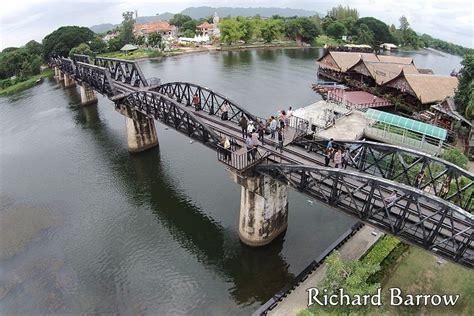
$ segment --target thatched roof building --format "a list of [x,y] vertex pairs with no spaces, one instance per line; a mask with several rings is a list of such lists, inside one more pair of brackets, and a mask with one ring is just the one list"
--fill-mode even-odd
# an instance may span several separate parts
[[417,99],[422,104],[428,104],[443,101],[446,97],[453,97],[458,85],[458,77],[421,74],[417,74],[407,73],[403,70],[399,75],[384,84],[384,86],[394,88],[404,93],[408,93]]

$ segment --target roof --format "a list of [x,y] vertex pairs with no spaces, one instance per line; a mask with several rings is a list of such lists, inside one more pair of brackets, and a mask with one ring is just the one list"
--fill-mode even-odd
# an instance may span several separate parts
[[127,44],[125,45],[119,50],[124,51],[130,51],[138,49],[140,47],[131,44]]
[[358,65],[364,64],[371,76],[376,82],[379,86],[390,80],[396,77],[400,74],[402,70],[406,73],[417,74],[418,72],[417,68],[412,63],[404,64],[399,63],[377,62],[372,62],[364,60],[361,60],[348,70],[354,69]]
[[434,74],[433,70],[432,69],[424,68],[418,68],[418,72],[422,74]]
[[345,72],[346,71],[353,66],[362,59],[369,61],[378,61],[377,56],[373,53],[350,52],[334,51],[329,51],[319,59],[318,58],[318,63],[320,67],[325,68],[335,68],[330,65],[324,64],[323,59],[329,55],[335,62],[337,66],[339,71]]
[[440,112],[444,113],[458,121],[462,121],[466,123],[467,125],[472,126],[472,123],[465,119],[460,113],[456,111],[456,109],[454,101],[452,97],[447,97],[442,103],[436,104],[430,107]]
[[212,28],[213,26],[213,24],[211,24],[206,21],[204,21],[204,22],[197,26],[197,28]]
[[444,141],[447,136],[447,130],[439,127],[408,118],[385,112],[372,109],[368,109],[366,113],[367,118],[398,127],[415,132],[433,137]]
[[398,46],[392,43],[384,43],[379,46],[381,47],[394,48],[398,48]]
[[408,64],[413,64],[413,59],[410,57],[404,57],[388,55],[377,55],[379,61],[382,62],[389,63]]
[[397,76],[384,84],[389,84],[390,82],[403,77],[407,82],[422,104],[441,102],[447,97],[453,97],[458,85],[458,77],[422,74],[408,74],[403,71]]
[[174,25],[170,25],[167,21],[156,21],[152,22],[143,24],[135,24],[134,27],[134,32],[146,34],[156,32],[170,31],[175,29],[176,28]]

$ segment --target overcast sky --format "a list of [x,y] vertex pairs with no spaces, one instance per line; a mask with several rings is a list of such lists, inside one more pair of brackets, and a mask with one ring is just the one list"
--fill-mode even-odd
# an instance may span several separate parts
[[105,23],[121,23],[121,12],[129,10],[138,10],[138,16],[153,15],[159,13],[170,12],[177,13],[190,6],[239,7],[282,7],[299,8],[316,11],[324,14],[332,7],[338,4],[348,5],[358,9],[360,16],[373,16],[389,24],[394,24],[398,26],[398,20],[401,15],[406,15],[413,29],[421,33],[426,33],[434,37],[472,48],[474,47],[473,37],[474,33],[474,0],[341,0],[327,1],[311,0],[246,0],[242,1],[230,0],[173,0],[136,1],[128,0],[122,1],[98,0],[78,1],[2,0],[0,12],[0,49],[11,46],[20,46],[32,39],[39,41],[46,35],[63,25],[72,25],[89,26]]

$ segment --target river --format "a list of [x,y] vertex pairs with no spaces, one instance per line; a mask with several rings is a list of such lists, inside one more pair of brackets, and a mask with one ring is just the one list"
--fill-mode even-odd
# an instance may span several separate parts
[[[8,98],[0,98],[0,314],[88,313],[143,314],[195,314],[200,315],[249,314],[285,285],[355,221],[351,218],[291,190],[289,198],[289,226],[284,237],[261,249],[251,249],[241,244],[238,235],[240,187],[229,179],[229,174],[211,150],[158,123],[156,123],[160,147],[138,155],[130,155],[127,150],[124,118],[115,111],[112,103],[100,95],[97,105],[81,107],[77,89],[63,89],[53,78],[35,87]],[[266,116],[281,108],[305,106],[320,99],[310,88],[316,80],[316,60],[323,51],[319,49],[259,49],[186,55],[139,63],[147,77],[159,77],[164,81],[189,81],[207,86],[229,97],[257,115]],[[448,74],[454,68],[459,69],[459,58],[430,52],[411,53],[419,67],[433,68],[438,74]]]

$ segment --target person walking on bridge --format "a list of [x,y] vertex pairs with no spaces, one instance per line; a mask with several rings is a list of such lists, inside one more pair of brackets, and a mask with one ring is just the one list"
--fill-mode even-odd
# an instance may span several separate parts
[[245,116],[243,115],[242,115],[239,121],[239,124],[237,124],[241,127],[242,131],[242,138],[245,139],[246,139],[247,134],[248,122]]
[[277,134],[278,140],[278,144],[276,148],[277,151],[279,148],[281,153],[283,151],[284,139],[283,129],[282,128],[278,128],[278,132]]
[[200,109],[200,102],[201,104],[200,98],[197,93],[195,93],[192,99],[193,106],[194,106],[196,111],[199,111]]
[[247,134],[245,141],[247,153],[247,161],[250,162],[252,157],[251,150],[252,152],[253,146],[252,139],[250,134]]
[[224,101],[224,104],[222,106],[222,110],[221,119],[224,120],[228,120],[228,114],[230,106],[229,105],[227,101]]
[[341,149],[337,149],[336,154],[335,152],[334,158],[335,168],[339,168],[340,165],[342,168],[342,156]]
[[271,116],[270,129],[271,135],[271,139],[275,139],[275,132],[277,128],[277,122],[274,116]]
[[261,142],[263,146],[264,144],[264,135],[266,128],[266,123],[262,121],[259,122],[257,130],[258,132],[259,139]]

